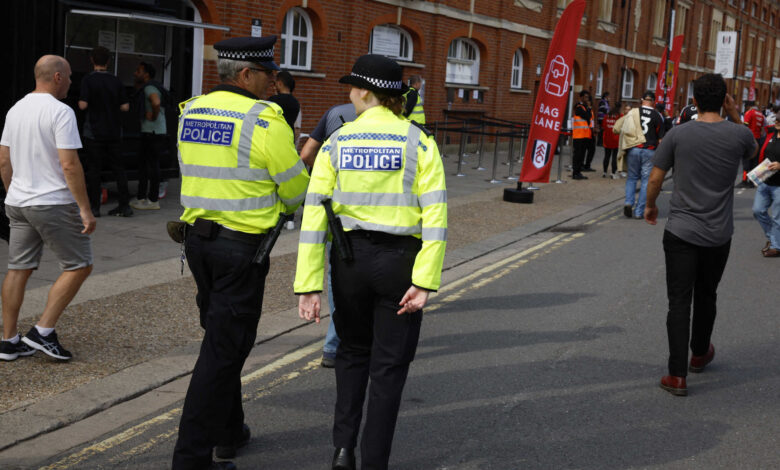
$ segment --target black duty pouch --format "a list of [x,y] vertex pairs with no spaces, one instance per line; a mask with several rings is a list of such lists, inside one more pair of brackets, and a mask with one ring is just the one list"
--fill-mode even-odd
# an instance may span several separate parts
[[204,219],[199,218],[194,221],[193,227],[193,232],[200,237],[208,240],[212,240],[216,239],[220,226],[216,223],[212,221]]

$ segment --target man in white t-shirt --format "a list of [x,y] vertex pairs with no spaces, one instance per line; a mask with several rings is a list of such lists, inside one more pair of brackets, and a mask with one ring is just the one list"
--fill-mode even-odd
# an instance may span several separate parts
[[[20,356],[28,356],[39,350],[59,360],[69,360],[73,356],[58,341],[54,327],[61,314],[92,270],[92,253],[89,235],[95,230],[96,221],[92,213],[87,195],[84,174],[76,150],[82,147],[73,110],[58,100],[66,96],[71,83],[71,69],[67,61],[60,56],[46,55],[38,60],[34,69],[36,88],[15,104],[8,112],[0,141],[0,174],[6,189],[5,209],[11,225],[8,258],[8,271],[2,286],[3,339],[0,343],[0,359],[10,361]],[[58,258],[63,272],[52,286],[40,320],[22,339],[18,333],[17,322],[27,281],[39,264],[44,243]]]

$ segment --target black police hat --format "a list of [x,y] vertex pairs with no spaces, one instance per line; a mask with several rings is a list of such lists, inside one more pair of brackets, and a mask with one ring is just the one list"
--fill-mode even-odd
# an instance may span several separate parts
[[273,61],[274,57],[274,45],[276,41],[276,36],[267,36],[265,37],[235,37],[220,41],[214,44],[214,48],[217,52],[218,58],[257,63],[268,69],[275,70],[281,70]]
[[395,61],[384,56],[373,54],[369,54],[359,57],[353,66],[351,74],[341,78],[338,82],[352,85],[361,88],[393,96],[401,95],[408,90],[408,86],[403,83],[402,77],[403,73],[401,68]]

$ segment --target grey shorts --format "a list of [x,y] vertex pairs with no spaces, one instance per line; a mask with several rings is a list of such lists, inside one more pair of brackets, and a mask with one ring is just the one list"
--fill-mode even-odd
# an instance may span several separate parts
[[81,232],[84,228],[76,203],[64,205],[44,205],[23,207],[5,206],[6,214],[10,221],[10,234],[8,258],[8,269],[22,270],[35,269],[39,266],[44,244],[55,253],[59,260],[61,269],[67,271],[83,268],[92,265],[92,254],[90,236]]

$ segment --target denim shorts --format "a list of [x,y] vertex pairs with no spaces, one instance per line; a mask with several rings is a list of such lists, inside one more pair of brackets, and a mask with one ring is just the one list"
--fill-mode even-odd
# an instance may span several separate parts
[[38,268],[43,251],[44,244],[55,253],[60,262],[61,269],[67,271],[80,269],[93,264],[90,236],[81,232],[84,228],[76,203],[61,205],[42,205],[22,207],[5,205],[6,214],[10,221],[10,235],[8,257],[8,269],[22,270]]

